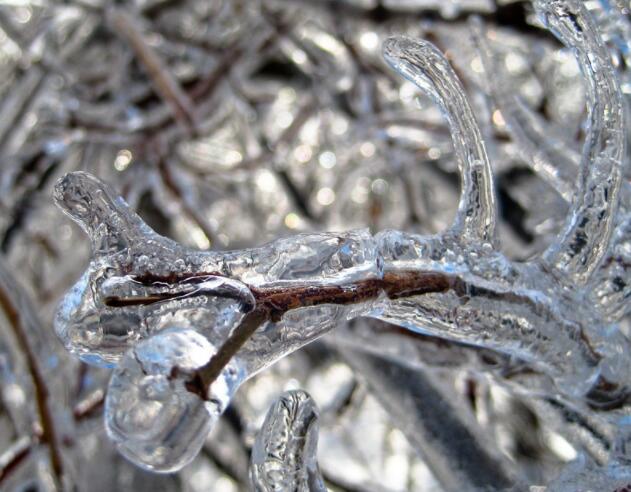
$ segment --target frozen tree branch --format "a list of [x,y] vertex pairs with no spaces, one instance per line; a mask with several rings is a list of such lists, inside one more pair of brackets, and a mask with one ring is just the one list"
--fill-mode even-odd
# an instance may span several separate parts
[[[463,176],[462,198],[454,228],[441,236],[429,237],[388,230],[373,237],[365,231],[336,234],[308,234],[279,240],[255,249],[220,253],[191,251],[154,233],[103,184],[85,173],[68,174],[56,186],[55,200],[92,236],[94,256],[87,272],[63,302],[55,324],[67,347],[93,363],[119,364],[112,378],[106,404],[109,431],[126,455],[149,469],[165,471],[179,468],[195,456],[204,436],[243,382],[279,358],[303,346],[334,327],[337,321],[363,315],[384,319],[408,329],[500,351],[528,361],[551,378],[569,399],[586,399],[596,406],[615,408],[626,401],[625,372],[619,371],[628,341],[617,330],[602,330],[603,322],[583,301],[585,293],[579,288],[558,290],[556,277],[542,269],[537,262],[513,263],[493,248],[496,221],[491,172],[479,132],[457,79],[440,53],[430,44],[399,38],[385,44],[386,58],[399,70],[438,100],[451,126]],[[121,398],[128,388],[143,384],[144,374],[152,374],[174,391],[154,397]],[[150,433],[138,432],[136,417],[143,417],[142,407],[158,403],[171,418],[156,417]],[[567,21],[567,13],[554,2],[542,6],[552,24]],[[594,227],[608,229],[616,207],[605,200],[609,208]],[[601,162],[603,157],[588,142],[586,158]],[[621,159],[622,140],[610,137],[614,155]],[[156,453],[162,439],[169,441],[169,453]],[[606,249],[610,237],[593,236]],[[619,183],[614,174],[610,192],[615,196]],[[154,352],[165,356],[156,366],[152,361]],[[585,207],[587,214],[594,212],[591,200]],[[606,161],[616,168],[621,164],[613,158]],[[622,121],[613,116],[610,126]],[[209,402],[212,410],[206,411],[203,402]],[[202,352],[193,347],[208,345]],[[568,31],[579,38],[582,32]],[[178,433],[171,432],[177,422]]]

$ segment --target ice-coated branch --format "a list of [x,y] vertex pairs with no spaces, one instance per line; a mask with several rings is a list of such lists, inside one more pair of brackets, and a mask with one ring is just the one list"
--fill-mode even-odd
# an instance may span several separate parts
[[95,258],[122,252],[130,250],[156,234],[135,214],[131,211],[123,199],[119,196],[107,185],[88,173],[76,172],[65,176],[56,183],[53,196],[56,205],[75,222],[81,226],[91,240],[92,251]]
[[318,492],[327,492],[319,470],[317,460],[318,418],[318,410],[315,403],[307,393],[299,389],[283,393],[270,408],[253,448],[250,475],[253,490],[257,492],[272,492],[282,490],[288,490]]
[[[363,316],[381,319],[411,331],[489,349],[527,362],[533,369],[549,377],[566,399],[606,410],[626,404],[629,373],[629,340],[587,301],[591,292],[583,284],[609,246],[624,138],[620,135],[619,94],[607,61],[601,58],[600,45],[579,7],[573,2],[542,2],[550,20],[577,49],[593,91],[592,124],[584,158],[582,179],[573,216],[582,226],[575,228],[572,221],[556,253],[548,253],[557,270],[544,267],[539,261],[513,262],[494,247],[496,215],[491,171],[481,137],[462,87],[443,56],[430,44],[401,37],[387,42],[385,58],[400,72],[437,100],[449,122],[463,180],[460,208],[454,226],[439,236],[424,236],[390,229],[373,236],[368,230],[294,235],[246,250],[206,252],[188,249],[151,231],[105,184],[85,173],[71,173],[60,180],[55,189],[55,201],[90,234],[94,254],[86,272],[61,302],[54,325],[67,348],[90,363],[116,367],[105,402],[107,430],[124,454],[142,466],[159,472],[179,469],[195,457],[207,433],[245,380],[349,319]],[[558,270],[578,281],[560,289]],[[596,73],[595,64],[607,70]],[[576,32],[572,19],[582,28]]]
[[188,129],[194,131],[196,124],[196,120],[192,103],[171,73],[166,68],[163,62],[154,50],[148,45],[135,21],[125,9],[112,8],[108,13],[108,20],[111,26],[125,41],[129,43],[139,60],[146,70],[157,92],[171,108],[176,118]]
[[[27,432],[34,432],[39,426],[41,434],[34,441],[38,441],[47,446],[50,462],[51,476],[58,486],[62,487],[65,483],[65,473],[59,432],[56,426],[55,412],[58,408],[58,401],[59,395],[54,395],[45,376],[45,371],[60,370],[55,357],[49,356],[47,360],[43,361],[38,358],[38,354],[46,353],[51,349],[47,345],[52,341],[48,339],[47,332],[40,327],[34,310],[25,294],[10,273],[3,259],[0,257],[0,311],[6,318],[13,336],[24,357],[26,369],[32,385],[32,391],[28,391],[32,396],[35,409],[34,413],[37,421],[31,423],[31,428]],[[0,471],[0,480],[4,472]],[[1,358],[7,357],[3,353]]]
[[455,73],[441,52],[429,42],[402,37],[386,40],[383,51],[385,59],[398,72],[434,99],[447,119],[461,175],[461,198],[453,228],[455,235],[461,235],[464,242],[487,242],[494,244],[496,240],[496,206],[492,172],[480,131],[462,86]]
[[489,90],[506,123],[508,131],[522,153],[523,160],[540,176],[553,186],[566,201],[571,202],[574,195],[578,157],[576,158],[569,148],[558,139],[551,138],[540,117],[527,107],[515,94],[511,85],[511,80],[504,75],[496,55],[487,38],[485,26],[479,17],[472,17],[469,23],[471,29],[473,41],[480,56]]
[[605,255],[614,224],[622,173],[622,160],[625,153],[625,135],[623,101],[611,61],[600,35],[582,2],[574,0],[537,0],[534,5],[543,22],[566,46],[573,48],[586,81],[588,112],[588,132],[584,148],[577,184],[578,189],[568,218],[559,238],[544,254],[544,260],[572,281],[582,284],[586,283]]
[[[478,345],[521,357],[552,377],[574,397],[583,395],[595,383],[602,364],[618,364],[622,340],[614,329],[602,334],[598,320],[581,305],[583,299],[555,289],[553,280],[535,265],[513,265],[496,252],[477,249],[466,250],[451,238],[428,238],[388,230],[373,238],[366,230],[334,234],[310,234],[281,239],[255,249],[219,253],[188,250],[148,230],[102,183],[86,174],[74,174],[61,179],[57,194],[70,216],[80,219],[88,231],[100,237],[94,259],[83,277],[62,303],[56,319],[56,330],[69,348],[91,363],[117,364],[106,400],[109,432],[127,456],[153,470],[168,471],[181,467],[195,455],[203,441],[186,438],[187,447],[167,446],[173,453],[159,452],[164,438],[179,440],[178,435],[188,435],[187,427],[177,424],[178,434],[168,431],[185,417],[163,417],[154,412],[149,434],[138,435],[136,418],[146,419],[145,407],[182,408],[182,415],[198,414],[201,435],[219,417],[242,382],[281,357],[305,345],[349,318],[362,315],[385,319],[410,330]],[[196,336],[210,344],[191,367],[181,368],[180,357],[188,352],[185,341]],[[161,365],[158,373],[154,374],[140,354],[148,354]],[[109,239],[97,223],[107,224],[106,230],[122,241]],[[147,393],[131,389],[157,385],[161,388]],[[177,404],[162,401],[178,393]],[[124,246],[101,248],[103,244]],[[133,367],[137,376],[129,379]],[[125,233],[116,229],[122,223]]]

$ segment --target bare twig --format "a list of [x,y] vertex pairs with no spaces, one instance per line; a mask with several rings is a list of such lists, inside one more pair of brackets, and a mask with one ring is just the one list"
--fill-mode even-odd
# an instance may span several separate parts
[[34,438],[24,437],[11,444],[0,456],[0,484],[17,468],[27,459],[31,452]]
[[388,273],[381,279],[362,280],[346,285],[285,287],[281,288],[250,288],[257,302],[257,307],[249,313],[207,364],[199,369],[189,383],[189,390],[205,398],[208,389],[231,360],[250,338],[258,328],[268,321],[279,321],[286,312],[299,308],[327,304],[343,305],[356,304],[374,299],[384,294],[391,299],[434,292],[442,292],[450,288],[452,283],[451,278],[440,274],[413,271],[405,272]]
[[196,208],[190,204],[181,188],[172,175],[170,167],[164,158],[160,157],[158,161],[158,170],[163,183],[166,187],[181,203],[183,212],[196,224],[203,233],[210,244],[214,244],[217,239],[217,235],[211,226],[201,213]]
[[73,415],[76,421],[79,421],[89,417],[102,408],[105,400],[105,395],[103,389],[98,389],[76,405],[73,410]]
[[131,47],[139,60],[146,70],[157,92],[171,107],[176,118],[190,131],[194,133],[196,128],[196,120],[192,103],[153,48],[147,43],[141,31],[134,20],[125,12],[119,9],[114,9],[108,13],[110,22],[114,29]]
[[[36,399],[36,405],[42,429],[41,441],[46,443],[49,448],[53,475],[58,483],[62,484],[63,470],[61,452],[58,447],[53,415],[49,406],[49,392],[37,358],[30,345],[27,333],[29,328],[25,324],[22,312],[18,307],[18,303],[9,292],[5,290],[5,286],[0,284],[0,308],[4,311],[17,342],[25,357],[28,368],[34,387]],[[8,271],[4,271],[2,275],[8,275]],[[1,265],[3,270],[7,270]]]

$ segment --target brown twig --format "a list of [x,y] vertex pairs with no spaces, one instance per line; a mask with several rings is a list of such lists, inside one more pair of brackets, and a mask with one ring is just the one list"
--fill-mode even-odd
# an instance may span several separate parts
[[62,484],[63,470],[61,453],[58,449],[53,417],[48,405],[49,393],[42,373],[35,355],[31,349],[26,332],[28,328],[24,324],[22,314],[11,297],[4,289],[0,288],[0,307],[4,312],[18,344],[24,355],[33,383],[35,392],[37,409],[42,429],[41,441],[46,443],[49,447],[52,470],[57,483]]
[[196,121],[192,102],[169,71],[155,50],[146,42],[142,33],[136,24],[135,20],[122,10],[114,8],[109,14],[110,23],[117,33],[128,43],[147,72],[157,92],[171,107],[177,119],[190,131],[194,133],[196,128]]
[[279,321],[286,312],[297,308],[327,304],[343,305],[356,304],[375,299],[384,294],[391,299],[434,292],[443,292],[451,287],[452,281],[448,276],[432,272],[403,271],[386,273],[383,278],[362,280],[348,284],[327,286],[307,285],[294,287],[250,288],[257,302],[255,309],[249,313],[206,365],[198,369],[187,385],[188,389],[206,399],[208,389],[232,359],[259,327],[268,321]]
[[259,308],[247,314],[239,326],[233,332],[207,364],[198,370],[187,385],[188,389],[206,399],[208,389],[217,378],[233,357],[254,333],[260,327],[269,319],[270,315],[269,311],[265,308]]
[[[458,280],[441,273],[417,271],[386,272],[382,278],[366,279],[339,285],[305,285],[274,287],[262,287],[248,286],[256,302],[254,308],[246,316],[206,365],[198,369],[187,385],[189,390],[206,399],[208,389],[222,371],[258,328],[268,321],[278,322],[289,311],[300,308],[327,304],[340,305],[357,304],[375,299],[382,295],[392,299],[445,291],[458,285]],[[182,296],[182,292],[176,293],[164,293],[128,298],[113,296],[108,297],[104,302],[111,307],[122,307],[168,301]],[[195,274],[180,275],[174,274],[165,277],[152,275],[135,276],[134,280],[145,285],[151,285],[156,282],[178,283],[189,282],[210,276],[224,276],[218,272],[199,272]]]
[[0,469],[0,485],[11,473],[11,472],[17,468],[27,459],[31,452],[34,439],[24,438],[15,442],[4,451],[0,457],[1,462]]

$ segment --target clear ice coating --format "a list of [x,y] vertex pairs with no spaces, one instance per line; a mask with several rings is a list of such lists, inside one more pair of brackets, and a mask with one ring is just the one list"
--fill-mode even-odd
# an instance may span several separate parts
[[[252,294],[241,282],[213,274],[188,276],[182,282],[168,282],[169,277],[183,276],[192,269],[184,260],[185,252],[178,244],[156,234],[119,198],[105,185],[86,173],[76,173],[64,177],[57,183],[54,194],[55,202],[88,233],[92,241],[93,258],[88,269],[64,299],[55,317],[55,327],[58,335],[68,349],[90,363],[112,367],[127,350],[140,340],[167,325],[194,326],[210,325],[224,336],[254,305]],[[146,274],[155,276],[145,280]]]
[[[200,252],[186,248],[151,231],[106,184],[85,173],[70,173],[58,182],[54,197],[63,210],[84,228],[92,240],[93,256],[87,271],[63,300],[55,320],[56,330],[68,348],[90,363],[116,366],[107,399],[106,414],[109,432],[125,455],[142,466],[161,471],[178,469],[195,456],[216,416],[223,411],[240,384],[281,357],[324,334],[342,321],[359,316],[376,317],[416,332],[490,349],[525,361],[555,382],[560,392],[570,400],[607,407],[621,400],[630,377],[629,342],[616,324],[628,309],[628,280],[629,221],[617,217],[625,143],[621,95],[611,64],[582,1],[536,1],[537,12],[557,37],[574,51],[587,81],[589,105],[588,132],[578,174],[576,195],[560,237],[543,255],[526,262],[511,261],[497,248],[496,211],[492,172],[478,126],[457,77],[442,54],[429,42],[393,37],[384,46],[385,59],[397,71],[436,100],[449,124],[462,180],[460,202],[454,223],[445,233],[431,237],[389,229],[373,236],[365,230],[336,233],[312,233],[279,239],[258,248],[224,252]],[[239,331],[249,313],[267,313],[267,317],[238,349],[204,396],[187,385]],[[555,169],[546,170],[551,180]]]
[[318,410],[310,395],[299,389],[282,394],[270,408],[252,450],[252,456],[250,468],[250,477],[253,490],[259,492],[275,492],[292,490],[298,492],[327,492],[318,467],[317,458],[318,422]]
[[452,233],[465,242],[484,242],[494,244],[496,240],[496,209],[492,173],[483,140],[471,108],[466,98],[463,87],[448,62],[439,50],[430,43],[401,37],[388,39],[383,48],[384,58],[394,69],[432,97],[441,109],[449,125],[461,176],[461,195],[458,211]]
[[622,161],[625,151],[624,107],[619,85],[610,58],[598,31],[581,1],[535,0],[535,7],[542,21],[562,42],[573,49],[586,81],[588,113],[587,126],[588,130],[577,182],[577,190],[571,211],[558,239],[544,255],[545,261],[573,281],[585,284],[606,253],[612,232],[618,207],[618,196],[622,179]]
[[205,337],[190,329],[169,328],[139,343],[126,354],[113,372],[109,385],[106,400],[106,426],[108,434],[116,443],[121,453],[134,462],[152,471],[167,472],[177,470],[190,462],[199,452],[213,424],[225,409],[236,387],[242,378],[242,370],[233,362],[209,389],[207,401],[185,387],[191,373],[204,365],[216,351]]

